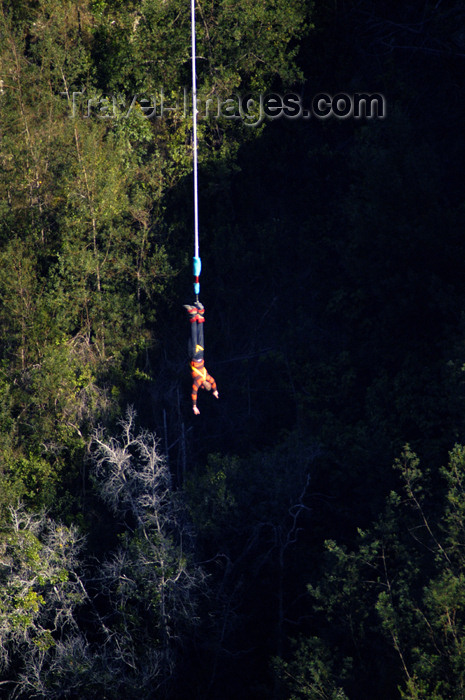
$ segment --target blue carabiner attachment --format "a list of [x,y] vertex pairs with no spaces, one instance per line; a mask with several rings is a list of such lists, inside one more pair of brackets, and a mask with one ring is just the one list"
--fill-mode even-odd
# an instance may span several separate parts
[[197,256],[193,256],[193,272],[195,280],[194,283],[194,292],[197,297],[200,292],[200,287],[199,278],[201,271],[201,259]]

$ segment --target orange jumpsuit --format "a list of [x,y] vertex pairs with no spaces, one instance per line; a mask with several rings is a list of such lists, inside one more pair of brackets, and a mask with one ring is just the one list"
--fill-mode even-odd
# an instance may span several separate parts
[[204,359],[192,360],[190,364],[192,379],[193,379],[191,395],[193,407],[197,405],[198,388],[204,388],[202,384],[206,381],[210,383],[213,391],[217,390],[217,386],[215,380],[207,371],[204,364]]

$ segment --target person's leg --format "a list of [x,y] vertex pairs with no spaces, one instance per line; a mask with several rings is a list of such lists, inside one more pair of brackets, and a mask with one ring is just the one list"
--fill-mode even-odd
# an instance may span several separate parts
[[203,327],[204,323],[204,307],[200,302],[196,302],[196,306],[185,305],[190,318],[191,330],[191,335],[189,343],[189,355],[192,360],[199,360],[204,359],[204,331]]
[[191,321],[190,324],[191,328],[190,347],[190,358],[195,360],[196,351],[196,347],[198,343],[198,339],[197,328],[198,324],[197,321]]
[[202,347],[202,356],[203,358],[204,342],[204,319],[200,320],[198,320],[196,324],[197,328],[197,344],[201,349]]
[[203,325],[204,325],[203,321],[196,321],[191,325],[195,326],[195,341],[194,338],[194,334],[192,335],[193,349],[193,354],[192,359],[198,361],[204,359],[204,336]]

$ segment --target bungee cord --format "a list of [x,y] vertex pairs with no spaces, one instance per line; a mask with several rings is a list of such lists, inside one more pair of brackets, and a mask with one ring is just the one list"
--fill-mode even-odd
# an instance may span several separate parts
[[198,205],[198,148],[197,125],[197,96],[196,73],[196,46],[195,23],[195,0],[191,0],[191,35],[192,69],[192,98],[193,120],[193,159],[194,213],[194,254],[193,261],[194,291],[197,302],[199,300],[200,288],[199,278],[201,270],[201,260],[199,254],[199,228]]

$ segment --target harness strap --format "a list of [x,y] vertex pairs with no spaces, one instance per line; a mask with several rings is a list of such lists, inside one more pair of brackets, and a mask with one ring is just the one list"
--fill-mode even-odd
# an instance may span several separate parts
[[191,361],[190,366],[190,367],[193,373],[201,377],[203,382],[207,381],[206,380],[207,375],[207,371],[205,367],[201,368],[196,367]]

